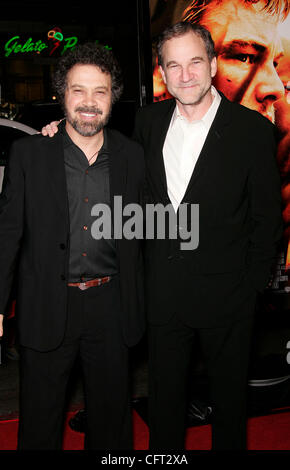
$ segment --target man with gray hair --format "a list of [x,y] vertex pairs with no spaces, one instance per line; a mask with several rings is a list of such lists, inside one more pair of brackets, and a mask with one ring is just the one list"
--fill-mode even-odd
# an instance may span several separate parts
[[282,229],[280,183],[275,157],[276,144],[274,125],[258,113],[230,101],[211,84],[217,72],[217,62],[214,44],[209,32],[201,25],[182,22],[165,29],[161,35],[157,46],[161,74],[173,99],[154,103],[139,110],[136,117],[135,137],[144,147],[147,170],[147,202],[154,204],[172,204],[178,216],[181,206],[199,204],[199,246],[194,250],[183,251],[180,243],[167,238],[163,240],[147,240],[145,257],[149,352],[149,407],[150,449],[181,449],[184,445],[186,423],[187,383],[192,347],[198,341],[202,350],[209,378],[210,400],[212,408],[212,449],[217,450],[241,450],[246,448],[246,400],[247,374],[256,295],[266,287]]

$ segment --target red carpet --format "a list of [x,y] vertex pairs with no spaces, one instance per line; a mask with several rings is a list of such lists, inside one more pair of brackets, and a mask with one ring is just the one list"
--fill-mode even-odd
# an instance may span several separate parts
[[[251,418],[248,421],[248,450],[290,450],[290,412],[284,412],[261,417]],[[186,450],[210,450],[211,431],[210,424],[205,426],[193,427],[188,429],[186,441]],[[18,419],[6,421],[0,421],[0,450],[16,450]],[[134,437],[134,450],[148,450],[148,427],[135,411],[133,411]],[[69,419],[76,413],[67,413],[67,418],[65,427],[63,447],[64,450],[83,450],[84,435],[71,430],[68,424]]]

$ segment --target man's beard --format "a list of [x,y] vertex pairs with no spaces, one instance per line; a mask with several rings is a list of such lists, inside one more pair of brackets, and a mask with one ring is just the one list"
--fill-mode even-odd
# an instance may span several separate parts
[[77,132],[84,137],[88,137],[93,136],[99,133],[107,124],[109,120],[111,112],[111,107],[107,114],[103,115],[103,111],[101,109],[94,107],[79,107],[75,109],[75,112],[92,113],[103,117],[90,122],[87,122],[77,118],[73,118],[67,110],[65,110],[66,119]]

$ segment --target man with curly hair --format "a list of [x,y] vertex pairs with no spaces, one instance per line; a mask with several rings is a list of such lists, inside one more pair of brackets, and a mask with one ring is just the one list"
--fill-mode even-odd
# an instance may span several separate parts
[[[111,208],[111,220],[114,220],[114,196],[122,197],[123,204],[138,203],[143,180],[143,151],[139,145],[116,131],[106,128],[112,106],[120,97],[122,88],[120,68],[110,50],[92,43],[87,43],[64,55],[59,61],[54,76],[55,90],[64,109],[66,119],[60,124],[60,131],[51,139],[36,135],[17,141],[12,147],[0,201],[0,239],[2,248],[0,256],[0,313],[5,311],[17,258],[19,254],[19,284],[17,301],[21,354],[20,413],[18,443],[18,449],[60,449],[62,444],[62,423],[68,379],[77,355],[81,360],[83,369],[87,417],[86,448],[91,449],[131,449],[132,441],[128,377],[128,348],[138,342],[144,331],[141,257],[138,241],[94,236],[91,230],[91,216],[97,204]],[[3,315],[0,316],[0,335],[3,335]]]

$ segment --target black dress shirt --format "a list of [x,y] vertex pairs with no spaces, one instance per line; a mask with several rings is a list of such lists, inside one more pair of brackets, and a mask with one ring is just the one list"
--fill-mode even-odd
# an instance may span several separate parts
[[98,240],[92,237],[91,230],[92,223],[96,220],[91,214],[92,207],[97,204],[105,204],[110,207],[110,189],[109,166],[109,156],[107,146],[107,137],[106,130],[104,130],[104,142],[95,162],[90,166],[87,157],[83,152],[70,138],[65,129],[65,122],[63,121],[60,126],[60,130],[63,136],[64,158],[67,185],[69,209],[70,225],[70,244],[69,271],[68,282],[75,282],[84,281],[96,278],[117,274],[118,270],[118,266],[115,242],[113,238],[109,239],[102,238]]

